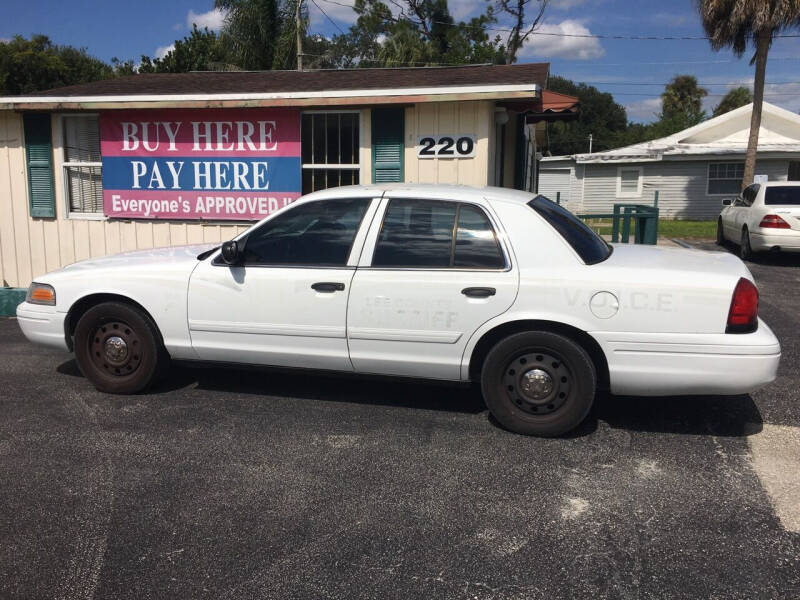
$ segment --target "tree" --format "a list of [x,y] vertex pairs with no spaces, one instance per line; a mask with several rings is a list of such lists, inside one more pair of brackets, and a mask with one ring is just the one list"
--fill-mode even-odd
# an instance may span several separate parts
[[627,115],[624,107],[615,102],[611,94],[598,91],[596,87],[580,83],[576,83],[564,78],[551,75],[547,81],[549,90],[577,97],[581,103],[578,119],[570,121],[557,121],[551,124],[549,130],[549,150],[554,155],[584,153],[588,151],[588,136],[592,133],[593,141],[593,151],[603,151],[619,146],[627,126]]
[[246,70],[256,70],[273,69],[276,51],[282,31],[281,11],[277,0],[215,0],[214,7],[227,11],[227,17],[220,37],[224,46],[230,54],[231,61],[239,67]]
[[750,63],[755,65],[755,71],[752,115],[744,168],[743,188],[749,185],[753,182],[762,111],[767,59],[773,36],[788,28],[798,27],[800,23],[800,3],[796,0],[697,0],[699,10],[705,31],[709,37],[712,49],[718,51],[724,48],[731,48],[737,57],[741,57],[750,45],[755,49]]
[[699,86],[696,77],[689,75],[676,75],[665,87],[665,91],[661,94],[662,104],[661,120],[674,121],[681,129],[695,125],[704,119],[706,115],[702,108],[702,100],[709,93],[706,89]]
[[[510,65],[516,62],[518,53],[528,38],[539,28],[550,0],[497,0],[497,13],[508,15],[511,21],[511,25],[505,45],[505,62]],[[532,12],[533,18],[528,21]]]
[[0,42],[0,95],[17,95],[109,78],[115,75],[110,65],[88,55],[86,49],[54,45],[46,35],[33,35],[29,40],[17,35],[7,42]]
[[[206,28],[201,30],[194,24],[190,35],[175,41],[174,46],[164,57],[151,60],[147,57],[143,56],[137,71],[144,73],[153,72],[160,73],[181,73],[196,71],[214,70],[213,67],[226,64],[226,53],[216,34]],[[120,71],[126,67],[125,63],[116,62],[117,70]]]
[[742,86],[731,89],[722,99],[713,111],[713,117],[719,116],[735,109],[753,102],[753,97],[751,91],[746,87]]

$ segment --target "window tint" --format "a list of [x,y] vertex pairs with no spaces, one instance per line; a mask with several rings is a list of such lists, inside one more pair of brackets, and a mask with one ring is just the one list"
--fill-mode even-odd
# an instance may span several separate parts
[[581,220],[569,211],[542,196],[537,196],[528,204],[532,208],[546,220],[572,247],[586,264],[593,264],[604,261],[611,253],[612,249],[607,243]]
[[753,203],[757,195],[760,188],[760,184],[750,184],[742,193],[742,199],[745,206],[751,206]]
[[458,209],[458,223],[453,266],[460,267],[492,268],[496,269],[505,267],[505,260],[490,222],[484,212],[477,207],[463,204]]
[[[497,269],[505,267],[505,260],[490,222],[484,212],[476,206],[451,202],[409,199],[392,199],[389,204],[371,265],[378,267],[463,268]],[[456,235],[454,240],[453,233],[456,224]]]
[[345,266],[357,231],[369,202],[368,198],[319,201],[301,204],[268,221],[247,237],[245,245],[245,262],[278,265],[300,265]]
[[800,187],[792,186],[770,186],[766,188],[764,197],[766,205],[777,205],[796,206],[800,205]]
[[393,199],[389,203],[372,262],[373,266],[386,267],[449,267],[451,263],[451,251],[456,210],[457,203],[440,201]]

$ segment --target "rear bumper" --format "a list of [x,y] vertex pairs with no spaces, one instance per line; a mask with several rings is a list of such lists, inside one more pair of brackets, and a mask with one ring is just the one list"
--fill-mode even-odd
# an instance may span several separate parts
[[24,302],[17,307],[16,315],[19,325],[24,335],[29,341],[57,348],[68,351],[65,334],[64,325],[66,313],[57,312],[54,307],[35,305]]
[[760,320],[758,330],[751,334],[641,334],[596,332],[592,334],[598,341],[605,352],[609,367],[611,390],[614,394],[648,396],[717,394],[726,395],[749,393],[773,381],[776,377],[781,354],[779,342],[767,325]]
[[766,251],[774,248],[778,248],[782,251],[791,252],[800,252],[800,231],[790,230],[776,230],[780,233],[774,232],[765,232],[763,230],[759,232],[756,231],[750,232],[750,240],[751,248],[755,251]]

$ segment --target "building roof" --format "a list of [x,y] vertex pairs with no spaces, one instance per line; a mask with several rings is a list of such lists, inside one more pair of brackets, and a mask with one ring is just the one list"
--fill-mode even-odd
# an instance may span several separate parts
[[183,106],[188,107],[308,105],[393,103],[463,99],[530,99],[540,96],[548,75],[549,63],[529,63],[512,65],[484,65],[441,67],[299,71],[219,72],[197,72],[174,74],[139,74],[54,89],[25,96],[0,97],[0,108],[123,108],[158,106]]
[[[666,137],[620,148],[602,152],[543,158],[544,162],[571,159],[579,163],[638,162],[652,162],[670,158],[737,155],[744,155],[747,147],[753,103],[751,103],[717,117],[711,118],[695,126]],[[800,116],[764,101],[758,148],[758,153],[800,153]]]

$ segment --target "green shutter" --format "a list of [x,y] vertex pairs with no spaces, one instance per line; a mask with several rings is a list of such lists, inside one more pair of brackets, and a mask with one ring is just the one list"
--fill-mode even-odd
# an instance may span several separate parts
[[372,110],[371,118],[372,140],[372,183],[404,182],[404,108],[377,108]]
[[23,114],[30,211],[30,217],[55,217],[54,183],[52,157],[53,156],[50,114],[29,113]]

